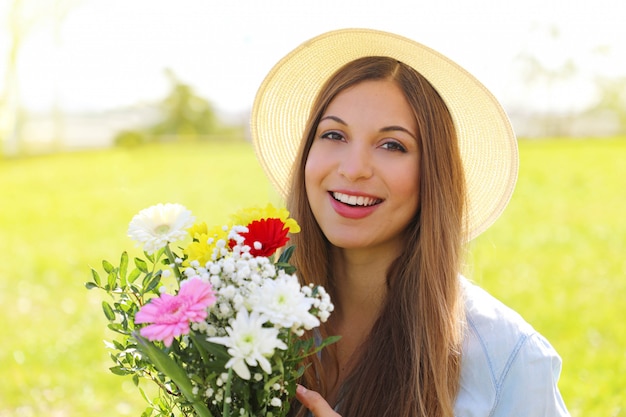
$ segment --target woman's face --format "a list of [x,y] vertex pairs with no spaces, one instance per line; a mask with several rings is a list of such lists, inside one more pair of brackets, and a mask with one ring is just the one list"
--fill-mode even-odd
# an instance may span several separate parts
[[419,203],[420,148],[418,142],[418,127],[412,111],[400,88],[393,81],[363,81],[343,91],[334,98],[321,118],[305,167],[305,185],[312,211],[324,234],[334,246],[349,249],[373,248],[397,250],[402,243],[401,234],[416,213]]

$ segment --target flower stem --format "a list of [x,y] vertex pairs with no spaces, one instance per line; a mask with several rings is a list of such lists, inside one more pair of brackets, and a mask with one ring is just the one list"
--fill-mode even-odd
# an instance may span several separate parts
[[177,279],[177,281],[180,281],[181,277],[181,273],[176,262],[176,258],[170,248],[168,244],[165,247],[165,252],[169,260],[171,266]]
[[231,386],[232,382],[233,372],[232,368],[228,368],[228,379],[226,383],[225,389],[224,400],[223,414],[222,417],[230,417],[230,409],[231,399],[230,401],[231,393]]

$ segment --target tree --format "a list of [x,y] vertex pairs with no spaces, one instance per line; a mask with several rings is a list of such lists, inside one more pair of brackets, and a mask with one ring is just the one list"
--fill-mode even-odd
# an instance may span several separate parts
[[588,113],[593,115],[604,114],[611,114],[617,122],[619,131],[622,134],[626,133],[626,77],[616,77],[612,78],[606,77],[601,77],[596,80],[596,84],[599,98],[596,104],[589,109]]
[[[536,49],[521,53],[518,58],[521,65],[522,80],[537,91],[542,91],[546,107],[542,116],[543,134],[561,136],[570,134],[568,119],[572,116],[570,110],[557,110],[555,98],[558,90],[577,75],[578,69],[573,59],[569,56],[557,65],[547,66],[537,54]],[[553,26],[546,29],[547,35],[543,47],[540,51],[545,53],[559,48],[562,41],[558,27]]]
[[171,91],[160,105],[160,107],[164,116],[164,120],[153,127],[150,132],[154,135],[159,136],[177,135],[180,138],[196,138],[202,135],[207,135],[215,132],[218,127],[218,121],[212,106],[207,100],[195,94],[192,88],[178,79],[171,70],[167,70],[166,73],[172,85]]
[[[0,138],[4,143],[4,154],[8,156],[18,155],[22,152],[21,121],[23,113],[20,104],[20,94],[18,68],[19,53],[25,38],[32,32],[35,27],[51,20],[54,25],[55,41],[60,42],[60,24],[71,8],[76,4],[78,0],[53,0],[42,2],[35,0],[11,0],[6,15],[6,31],[9,39],[7,59],[4,83],[4,90],[0,95]],[[57,105],[55,110],[55,123],[58,127],[60,113]]]

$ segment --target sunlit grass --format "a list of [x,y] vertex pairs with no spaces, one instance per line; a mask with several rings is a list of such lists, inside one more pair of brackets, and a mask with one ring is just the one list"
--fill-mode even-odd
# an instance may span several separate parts
[[560,387],[573,416],[626,416],[626,337],[623,320],[626,315],[626,210],[626,140],[553,140],[521,143],[521,162],[520,176],[514,196],[504,216],[473,245],[474,279],[520,313],[548,338],[562,356],[564,363]]
[[[176,202],[186,205],[200,219],[221,223],[229,213],[246,206],[277,201],[248,144],[226,144],[171,145],[127,150],[120,149],[0,161],[0,317],[4,331],[0,343],[0,366],[3,381],[0,390],[0,416],[137,416],[146,407],[131,381],[108,373],[111,362],[102,340],[111,337],[100,309],[102,294],[85,290],[83,284],[89,277],[89,266],[98,267],[102,259],[114,260],[132,244],[125,235],[128,222],[138,210],[158,202]],[[471,246],[472,255],[468,260],[470,277],[522,314],[553,343],[565,361],[560,386],[573,416],[626,416],[626,337],[622,320],[626,312],[626,218],[626,140],[555,140],[520,143],[522,163],[517,190],[504,216]]]
[[89,279],[89,265],[99,267],[102,259],[116,260],[122,249],[132,248],[132,242],[125,236],[128,222],[140,209],[159,202],[180,202],[193,211],[197,218],[221,224],[231,212],[246,206],[265,203],[275,198],[248,144],[188,145],[56,155],[19,160],[0,161],[0,182],[2,186],[2,206],[0,210],[0,319],[5,329],[0,345],[3,382],[0,391],[0,416],[92,416],[139,415],[145,406],[130,380],[114,376],[107,371],[111,364],[102,340],[110,337],[100,306],[103,294],[87,291],[82,284]]

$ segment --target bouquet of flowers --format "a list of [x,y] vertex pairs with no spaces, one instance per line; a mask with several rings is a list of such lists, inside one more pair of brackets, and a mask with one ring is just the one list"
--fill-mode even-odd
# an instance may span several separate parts
[[[315,328],[327,319],[334,308],[325,289],[319,286],[302,286],[288,261],[294,249],[286,246],[289,233],[299,233],[299,227],[286,210],[270,206],[244,210],[234,215],[230,225],[209,229],[205,223],[195,224],[191,212],[179,204],[159,204],[140,211],[130,222],[128,235],[143,246],[144,257],[135,257],[131,265],[128,253],[123,251],[118,267],[105,260],[102,264],[106,278],[92,268],[92,280],[86,284],[87,289],[98,288],[111,295],[112,302],[103,301],[102,306],[110,329],[121,336],[107,343],[115,366],[110,368],[114,374],[131,376],[149,405],[142,416],[285,416],[289,409],[289,402],[295,394],[296,382],[303,372],[302,360],[338,339],[333,336],[321,341],[319,337],[304,338],[305,332]],[[144,378],[157,384],[159,395],[151,400],[139,383]]]

